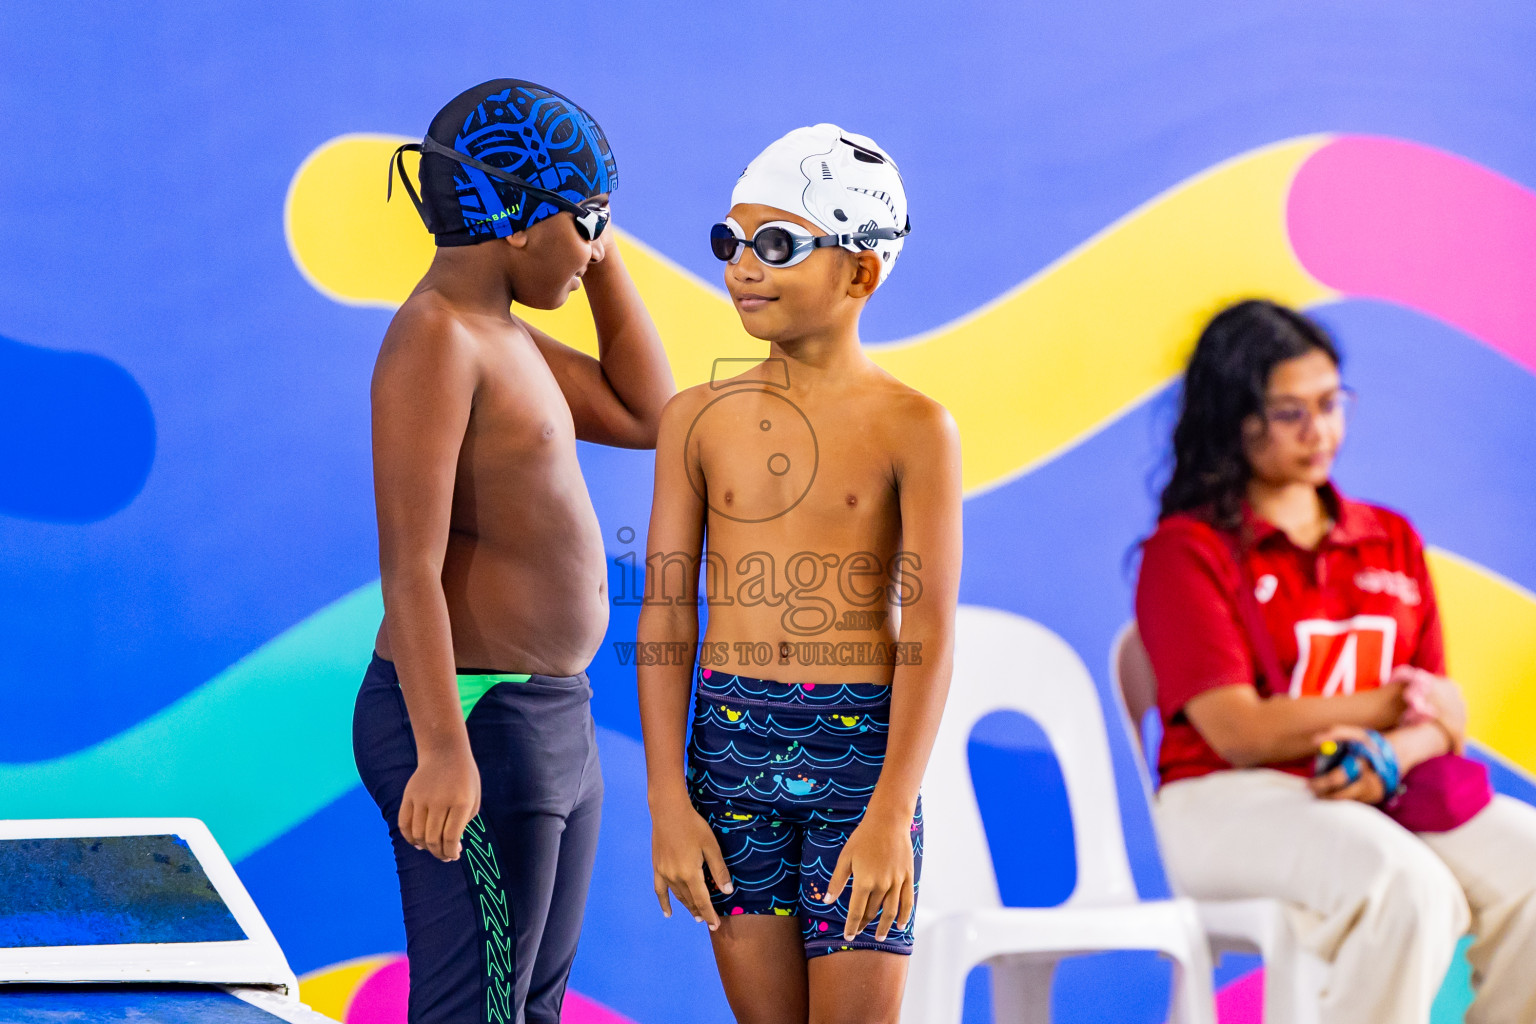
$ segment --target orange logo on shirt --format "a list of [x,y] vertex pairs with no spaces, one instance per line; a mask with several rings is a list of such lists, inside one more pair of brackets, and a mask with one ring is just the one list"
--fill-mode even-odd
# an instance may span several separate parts
[[1359,615],[1343,621],[1301,620],[1295,624],[1298,655],[1290,686],[1290,697],[1346,695],[1379,686],[1390,676],[1398,623],[1391,616]]

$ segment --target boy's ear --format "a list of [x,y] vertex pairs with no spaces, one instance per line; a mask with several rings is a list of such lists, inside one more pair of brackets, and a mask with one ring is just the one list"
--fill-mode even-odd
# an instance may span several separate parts
[[849,286],[849,296],[857,298],[867,297],[875,291],[880,282],[881,262],[880,257],[874,251],[864,250],[855,254],[855,267]]
[[525,249],[528,243],[528,233],[526,229],[522,229],[503,239],[514,248],[519,249]]

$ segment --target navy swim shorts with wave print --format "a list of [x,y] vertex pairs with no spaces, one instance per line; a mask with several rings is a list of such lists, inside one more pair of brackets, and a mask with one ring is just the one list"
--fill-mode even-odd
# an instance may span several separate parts
[[[704,669],[698,675],[688,759],[688,785],[693,804],[715,833],[734,884],[729,896],[711,886],[712,902],[720,914],[774,914],[799,917],[807,958],[858,948],[911,954],[915,916],[903,930],[893,926],[884,942],[875,939],[877,920],[852,940],[843,937],[851,885],[833,905],[821,902],[844,843],[863,817],[885,759],[891,687],[883,684],[790,684]],[[920,799],[911,829],[916,876],[921,876],[922,818]]]

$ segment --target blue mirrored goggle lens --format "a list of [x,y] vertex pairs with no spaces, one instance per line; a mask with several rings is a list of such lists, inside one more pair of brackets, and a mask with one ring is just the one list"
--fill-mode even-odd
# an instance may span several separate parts
[[743,240],[737,237],[728,225],[722,222],[714,224],[710,231],[710,240],[711,250],[717,259],[727,262],[733,262],[737,257],[740,245],[745,244]]

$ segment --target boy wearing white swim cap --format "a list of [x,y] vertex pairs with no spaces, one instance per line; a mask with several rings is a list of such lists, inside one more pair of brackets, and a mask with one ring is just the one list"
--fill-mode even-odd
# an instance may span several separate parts
[[[637,658],[652,818],[655,891],[666,914],[674,893],[696,919],[709,925],[725,992],[738,1021],[895,1020],[899,1014],[921,863],[922,822],[919,787],[949,687],[961,549],[961,481],[958,431],[947,410],[876,366],[859,344],[858,321],[866,302],[888,278],[910,229],[902,180],[893,160],[871,139],[822,124],[789,132],[752,161],[734,187],[729,215],[711,231],[711,250],[725,263],[725,285],[748,333],[768,343],[767,359],[738,361],[743,367],[679,393],[662,412],[648,548],[648,589],[638,628],[641,651],[699,650],[690,736],[691,665],[666,657]],[[701,563],[708,583],[708,630],[699,644],[696,587]]]

